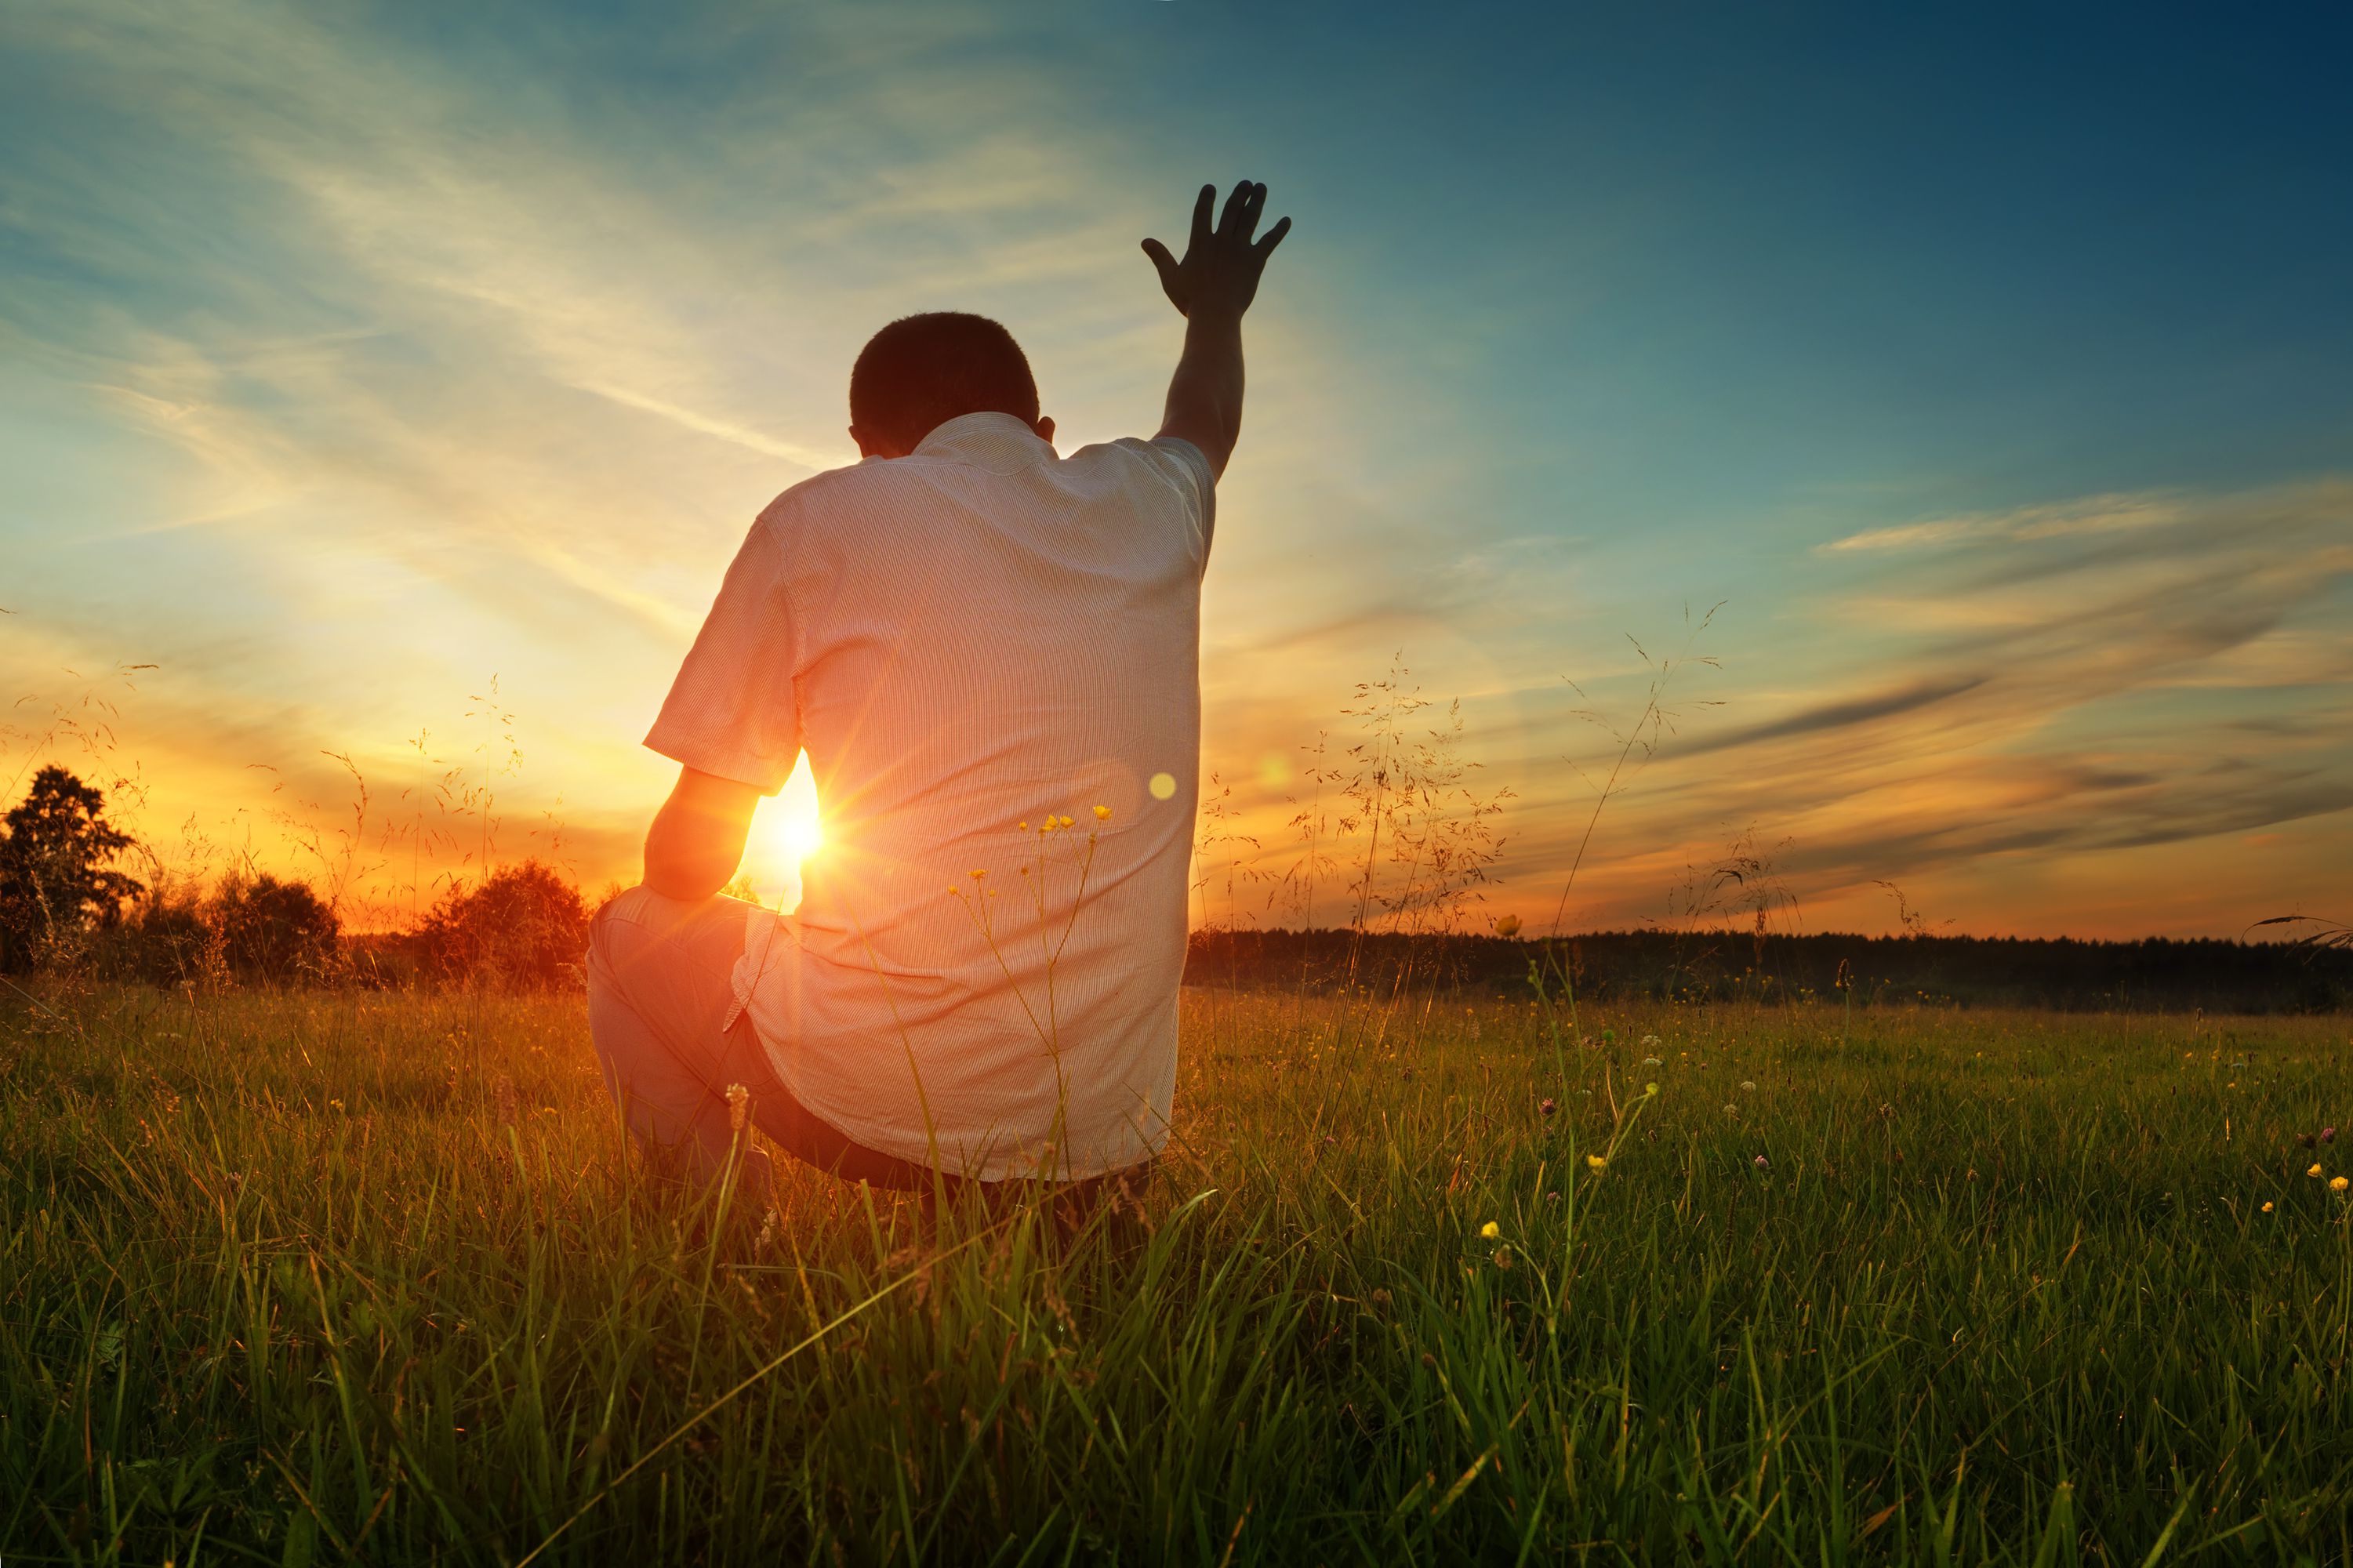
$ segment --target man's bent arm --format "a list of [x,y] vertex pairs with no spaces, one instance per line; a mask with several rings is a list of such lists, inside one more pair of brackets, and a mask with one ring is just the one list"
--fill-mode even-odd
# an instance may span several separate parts
[[1169,300],[1187,319],[1185,346],[1169,388],[1160,437],[1186,439],[1202,451],[1215,477],[1222,475],[1239,438],[1244,384],[1240,321],[1254,298],[1265,261],[1290,229],[1292,220],[1283,217],[1261,238],[1252,238],[1265,205],[1266,186],[1245,181],[1237,184],[1214,226],[1215,186],[1204,186],[1198,198],[1187,253],[1180,263],[1159,240],[1145,239],[1142,247],[1154,263]]
[[743,857],[752,816],[760,795],[756,787],[686,767],[655,818],[644,846],[644,884],[659,895],[695,903],[715,895],[732,880]]

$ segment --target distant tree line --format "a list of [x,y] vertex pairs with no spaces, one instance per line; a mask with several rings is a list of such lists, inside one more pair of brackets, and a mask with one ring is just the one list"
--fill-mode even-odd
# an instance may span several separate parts
[[[1193,934],[1186,981],[1206,986],[1532,994],[1536,975],[1591,1000],[1813,1002],[1861,1006],[1919,1004],[2250,1013],[2341,1011],[2353,1006],[2353,948],[2336,939],[2303,942],[2019,940],[1914,934],[1889,938],[1748,931],[1642,930],[1543,940],[1432,931],[1208,929]],[[590,910],[572,880],[535,859],[507,866],[479,880],[452,883],[407,931],[353,933],[309,884],[247,868],[204,887],[121,868],[139,846],[107,816],[104,794],[61,767],[47,766],[0,822],[0,973],[53,972],[173,985],[483,984],[519,989],[577,984]]]
[[156,868],[142,879],[119,868],[139,846],[107,816],[103,793],[60,767],[47,765],[36,773],[26,798],[0,819],[0,973],[47,972],[172,985],[472,984],[535,988],[575,982],[590,915],[578,889],[567,878],[533,859],[504,868],[477,882],[452,884],[409,931],[347,934],[336,910],[306,883],[248,868],[233,871],[209,887],[174,881]]
[[1423,989],[1530,996],[1538,970],[1556,992],[1564,974],[1581,997],[1597,1001],[1634,1000],[1801,1002],[1862,1006],[1923,1004],[2166,1012],[2324,1013],[2353,1008],[2353,950],[2283,942],[2154,939],[2128,942],[1944,936],[1759,935],[1753,931],[1627,931],[1552,940],[1464,934],[1415,936],[1351,931],[1229,930],[1197,931],[1187,957],[1187,982],[1198,985],[1387,993]]

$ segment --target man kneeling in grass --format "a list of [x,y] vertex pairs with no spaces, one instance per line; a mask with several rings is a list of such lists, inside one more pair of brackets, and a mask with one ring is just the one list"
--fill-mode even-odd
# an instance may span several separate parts
[[[875,334],[850,374],[850,432],[864,460],[795,485],[763,511],[734,560],[646,742],[682,768],[645,842],[645,879],[597,914],[588,957],[590,1022],[605,1073],[633,1137],[694,1177],[715,1175],[733,1146],[730,1087],[747,1089],[749,1120],[780,1148],[838,1177],[900,1189],[1038,1180],[1089,1191],[1134,1181],[1163,1146],[1172,1099],[1198,746],[1198,612],[1218,479],[1238,440],[1244,380],[1240,321],[1288,218],[1256,238],[1266,187],[1243,182],[1217,214],[1213,188],[1201,191],[1185,258],[1144,242],[1187,331],[1158,435],[1058,454],[1024,353],[998,323],[955,312],[909,316]],[[790,918],[719,895],[736,872],[757,798],[781,787],[805,747],[825,806],[827,849],[804,868],[803,901]],[[771,1179],[765,1154],[751,1154],[743,1174],[755,1191]]]

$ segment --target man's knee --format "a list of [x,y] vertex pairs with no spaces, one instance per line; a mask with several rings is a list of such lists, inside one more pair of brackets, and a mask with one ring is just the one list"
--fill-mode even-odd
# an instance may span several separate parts
[[587,973],[592,985],[601,980],[609,985],[617,956],[617,944],[625,941],[632,929],[642,929],[649,924],[649,902],[660,900],[651,889],[641,885],[629,888],[609,898],[593,915],[588,929]]
[[593,916],[590,924],[592,945],[596,935],[615,924],[642,924],[646,922],[650,903],[660,901],[660,896],[645,885],[636,885],[616,893],[600,905]]

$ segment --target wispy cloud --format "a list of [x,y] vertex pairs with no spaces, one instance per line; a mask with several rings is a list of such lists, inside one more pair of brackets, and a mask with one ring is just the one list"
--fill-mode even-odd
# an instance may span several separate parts
[[1820,546],[1825,552],[1912,550],[1977,543],[2020,542],[2158,527],[2180,521],[2185,512],[2179,497],[2118,494],[2085,498],[2069,502],[1923,521],[1862,531]]
[[[1949,873],[2012,852],[2128,851],[2275,826],[2353,807],[2353,709],[2346,701],[2348,641],[2336,616],[2353,574],[2353,485],[2332,480],[2235,495],[2098,498],[1947,526],[1907,525],[1852,536],[1877,540],[1869,575],[1836,588],[1820,613],[1841,616],[1859,645],[1875,649],[1869,670],[1830,670],[1820,688],[1782,695],[1766,717],[1701,729],[1672,742],[1615,830],[1641,841],[1699,847],[1751,824],[1792,841],[1788,863],[1817,898],[1882,878]],[[1631,913],[1657,895],[1604,879],[1602,906]],[[1538,861],[1558,855],[1560,830],[1538,827],[1526,847]],[[1939,554],[1957,542],[1969,552],[1960,569]],[[1759,700],[1734,694],[1736,712]]]

